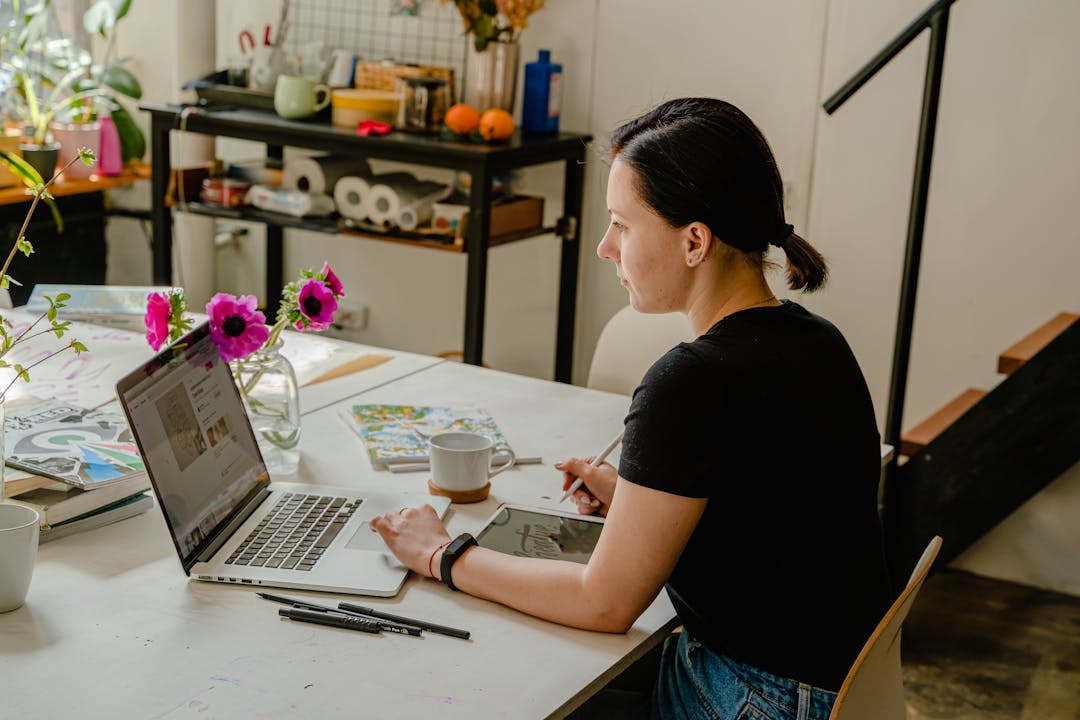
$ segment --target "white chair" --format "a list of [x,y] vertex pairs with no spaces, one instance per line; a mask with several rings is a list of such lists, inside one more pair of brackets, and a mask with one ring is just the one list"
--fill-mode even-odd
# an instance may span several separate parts
[[876,627],[849,671],[840,689],[829,720],[905,720],[906,714],[900,652],[900,639],[902,626],[939,551],[942,541],[941,537],[935,536],[928,545],[917,564],[905,588]]
[[599,337],[594,352],[586,384],[589,388],[626,395],[632,394],[651,365],[665,353],[680,342],[693,340],[695,336],[687,317],[680,313],[656,315],[639,313],[628,305],[617,312],[606,324]]

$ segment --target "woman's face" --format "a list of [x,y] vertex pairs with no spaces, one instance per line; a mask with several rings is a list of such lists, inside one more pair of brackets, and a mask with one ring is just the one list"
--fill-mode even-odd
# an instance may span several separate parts
[[653,313],[670,312],[683,309],[689,280],[684,248],[685,232],[670,226],[641,201],[634,186],[635,172],[629,165],[616,158],[610,170],[607,191],[607,205],[610,218],[610,224],[597,249],[598,256],[614,262],[620,282],[628,289],[631,304],[638,312]]

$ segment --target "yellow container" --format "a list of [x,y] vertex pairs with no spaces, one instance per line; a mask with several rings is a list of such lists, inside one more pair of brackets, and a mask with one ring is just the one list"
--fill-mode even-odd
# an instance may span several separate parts
[[358,123],[367,120],[374,120],[392,125],[396,122],[400,100],[399,96],[392,92],[364,89],[341,88],[333,90],[331,102],[332,110],[332,124],[341,128],[355,129]]

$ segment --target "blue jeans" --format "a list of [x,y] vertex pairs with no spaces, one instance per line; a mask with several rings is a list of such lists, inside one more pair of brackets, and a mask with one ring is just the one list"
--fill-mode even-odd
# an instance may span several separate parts
[[685,631],[666,639],[660,665],[660,672],[654,692],[652,716],[658,720],[827,720],[836,697],[836,693],[777,676],[714,653],[695,640]]

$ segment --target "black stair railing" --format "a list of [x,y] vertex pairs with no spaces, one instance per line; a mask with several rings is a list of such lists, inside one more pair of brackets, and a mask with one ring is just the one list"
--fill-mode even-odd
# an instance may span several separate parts
[[[911,197],[901,286],[884,435],[884,441],[895,448],[899,449],[908,373],[911,342],[931,169],[950,7],[956,0],[937,0],[822,104],[826,112],[831,115],[839,108],[872,77],[926,29],[930,29],[930,41],[923,93],[913,186]],[[895,518],[890,500],[894,491],[898,453],[894,453],[884,470],[882,496],[882,511],[887,541],[891,525],[900,519]]]

